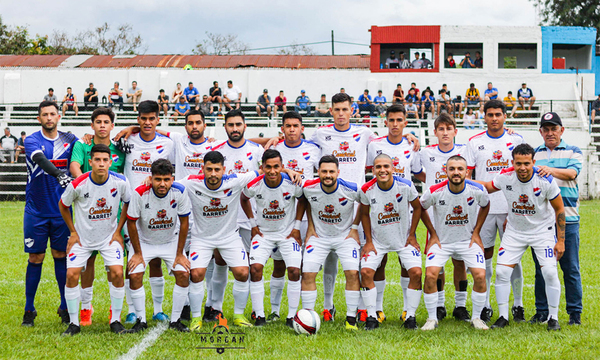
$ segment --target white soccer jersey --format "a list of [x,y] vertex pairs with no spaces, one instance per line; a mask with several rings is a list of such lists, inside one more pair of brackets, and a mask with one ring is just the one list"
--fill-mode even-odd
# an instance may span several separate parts
[[[467,144],[467,150],[466,154],[467,164],[469,169],[475,169],[475,179],[482,181],[490,181],[505,168],[511,167],[512,153],[514,147],[524,142],[523,138],[518,134],[509,135],[505,129],[504,134],[496,138],[490,136],[487,132],[483,132],[470,138]],[[500,191],[489,195],[491,203],[489,214],[506,214],[508,210],[504,196]]]
[[186,217],[190,215],[190,204],[188,196],[183,185],[177,182],[173,182],[172,186],[168,193],[162,198],[158,197],[154,192],[152,186],[142,185],[135,189],[132,193],[132,197],[127,214],[128,219],[136,221],[137,228],[140,241],[148,244],[157,245],[170,243],[174,241],[178,241],[178,216]]
[[380,189],[375,178],[363,185],[360,192],[360,200],[363,205],[370,206],[370,219],[372,236],[374,241],[391,251],[398,251],[406,245],[406,240],[409,232],[412,219],[410,202],[418,198],[418,193],[414,185],[411,181],[398,176],[394,176],[394,183],[390,189],[386,190]]
[[354,219],[354,202],[360,200],[357,185],[354,183],[338,178],[336,189],[331,193],[325,193],[321,187],[320,178],[306,181],[303,187],[303,192],[309,203],[311,208],[311,214],[317,236],[322,237],[337,237],[346,236],[349,232]]
[[387,136],[377,138],[370,142],[368,146],[367,157],[367,168],[372,168],[374,159],[377,156],[383,153],[391,157],[393,163],[394,171],[393,175],[409,179],[411,178],[411,173],[416,174],[421,172],[422,168],[418,160],[418,153],[414,152],[413,147],[406,139],[402,138],[402,141],[396,144],[390,142]]
[[552,231],[555,221],[555,214],[550,202],[560,194],[560,190],[556,182],[552,176],[544,177],[538,174],[536,166],[534,169],[534,173],[531,179],[526,182],[521,182],[518,178],[514,168],[511,167],[504,170],[493,179],[492,185],[503,193],[509,208],[506,232],[511,232],[519,236],[536,235],[540,235],[545,232]]
[[209,190],[205,184],[204,175],[190,175],[180,181],[186,188],[189,197],[194,219],[194,229],[191,242],[204,240],[216,242],[234,236],[238,230],[237,219],[237,213],[240,208],[240,198],[243,188],[251,181],[258,176],[258,172],[253,171],[242,174],[232,174],[223,176],[221,186],[216,190]]
[[314,178],[314,170],[318,168],[318,164],[321,156],[321,150],[318,145],[312,142],[304,140],[297,147],[290,147],[286,145],[284,140],[281,140],[278,144],[273,147],[273,149],[278,150],[282,157],[283,164],[286,169],[292,170],[300,174],[304,180],[309,180]]
[[171,132],[167,135],[173,140],[175,151],[174,159],[175,173],[175,179],[180,180],[189,175],[196,175],[202,172],[204,154],[212,150],[212,145],[206,140],[199,144],[191,143],[189,136],[179,133]]
[[462,144],[454,144],[453,148],[448,152],[444,152],[439,149],[439,145],[431,145],[421,149],[419,153],[419,161],[426,174],[425,188],[428,188],[434,185],[442,182],[447,179],[446,168],[446,163],[449,158],[456,155],[466,157],[466,145]]
[[486,207],[489,203],[489,196],[483,185],[467,179],[465,182],[465,187],[463,191],[459,193],[453,193],[449,187],[448,180],[431,187],[424,192],[420,200],[424,210],[433,207],[435,229],[441,244],[450,243],[471,239],[472,233],[477,221],[479,207]]
[[171,139],[158,133],[155,134],[155,138],[149,142],[142,139],[139,133],[131,135],[128,139],[128,143],[132,146],[131,153],[126,154],[125,160],[124,173],[131,185],[133,190],[142,184],[147,177],[151,175],[151,166],[154,161],[164,158],[174,163],[174,145]]
[[339,131],[331,124],[317,129],[312,135],[310,140],[320,146],[321,150],[321,156],[326,155],[333,155],[338,159],[340,172],[339,177],[355,183],[360,186],[365,183],[365,171],[367,151],[367,146],[375,137],[374,133],[368,128],[360,125],[350,124],[350,128],[345,131]]
[[84,173],[68,185],[61,197],[61,204],[66,207],[73,206],[74,225],[83,247],[94,248],[99,248],[107,244],[111,239],[118,226],[118,215],[120,202],[126,203],[130,202],[130,185],[125,176],[110,171],[108,178],[103,184],[96,184],[91,177],[91,172]]
[[271,235],[280,235],[285,236],[289,235],[293,228],[296,214],[296,199],[303,195],[302,187],[294,184],[287,174],[281,174],[282,177],[281,182],[277,187],[272,188],[267,185],[263,174],[251,181],[243,191],[246,197],[255,199],[257,208],[256,221],[260,230],[267,238]]

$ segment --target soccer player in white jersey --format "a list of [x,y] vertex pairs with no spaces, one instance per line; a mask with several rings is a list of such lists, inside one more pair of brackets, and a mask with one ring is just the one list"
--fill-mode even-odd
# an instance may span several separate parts
[[[269,149],[263,154],[261,167],[264,174],[253,180],[243,191],[241,199],[242,208],[250,220],[252,228],[252,240],[250,252],[250,271],[251,275],[250,292],[252,306],[256,316],[255,326],[262,326],[266,324],[264,308],[264,293],[263,268],[275,248],[280,253],[287,268],[289,281],[287,294],[289,307],[286,325],[292,328],[292,321],[297,310],[301,292],[300,273],[302,258],[302,241],[300,233],[300,225],[305,209],[305,202],[295,200],[303,196],[302,186],[294,184],[287,174],[282,174],[283,165],[280,153],[276,150]],[[255,198],[257,209],[256,217],[252,210],[249,198]]]
[[198,331],[202,324],[202,303],[204,296],[204,278],[208,264],[213,256],[214,250],[218,250],[220,255],[230,268],[235,279],[233,286],[234,308],[234,326],[253,326],[244,316],[244,311],[248,299],[249,289],[249,272],[247,252],[239,234],[237,222],[240,199],[243,188],[260,174],[256,171],[226,174],[228,169],[224,166],[224,157],[219,151],[211,151],[204,155],[203,175],[191,175],[184,178],[181,182],[187,189],[191,202],[195,229],[192,233],[189,256],[191,281],[189,288],[189,295],[192,318],[189,330]]
[[[410,329],[418,329],[415,314],[419,305],[421,296],[421,255],[415,232],[421,216],[421,207],[416,189],[411,181],[396,175],[396,170],[393,159],[389,155],[382,153],[373,159],[373,171],[375,178],[363,185],[360,192],[362,225],[365,230],[366,241],[361,253],[361,294],[368,313],[364,330],[371,330],[379,327],[376,310],[377,290],[374,281],[375,273],[384,257],[388,252],[396,252],[403,266],[407,269],[410,280],[409,287],[407,291],[407,317],[403,327]],[[411,217],[411,205],[414,210]]]
[[[418,177],[420,181],[424,176],[425,189],[447,180],[446,167],[447,160],[452,156],[457,155],[466,156],[466,145],[462,144],[455,144],[454,140],[458,131],[453,117],[444,111],[443,113],[438,116],[434,122],[434,134],[438,139],[438,144],[425,147],[419,151],[419,160],[424,171]],[[456,320],[463,321],[470,321],[471,317],[466,308],[468,282],[467,278],[466,269],[463,261],[452,258],[454,273],[453,273],[455,289],[455,307],[453,311],[453,315]],[[437,316],[439,322],[446,316],[444,283],[445,285],[445,270],[441,269],[437,282],[438,297]],[[429,208],[428,212],[435,228],[435,221],[433,218],[433,208]]]
[[[511,152],[516,146],[523,142],[523,138],[517,134],[509,134],[508,130],[503,127],[506,119],[506,107],[501,100],[490,100],[485,103],[484,108],[485,120],[488,130],[470,138],[467,147],[466,157],[469,170],[475,170],[475,179],[479,181],[490,181],[504,169],[509,167],[512,159]],[[497,232],[502,240],[503,232],[503,225],[506,219],[508,210],[503,193],[490,195],[491,207],[481,232],[481,238],[483,242],[486,261],[486,277],[487,287],[486,304],[481,315],[482,320],[489,322],[493,313],[489,300],[490,284],[493,273],[492,261]],[[517,264],[511,280],[513,289],[514,305],[512,309],[513,318],[519,322],[525,321],[522,298],[523,290],[523,280],[521,264]]]
[[[71,233],[68,244],[67,283],[64,291],[71,322],[63,335],[71,336],[80,332],[79,315],[80,289],[78,285],[79,279],[88,259],[95,249],[100,253],[108,270],[111,307],[110,329],[117,334],[128,332],[120,322],[120,318],[124,295],[123,266],[123,240],[121,232],[126,220],[125,216],[130,198],[130,187],[126,178],[122,175],[109,171],[112,162],[110,147],[99,143],[91,149],[90,156],[91,171],[80,176],[69,185],[61,197],[60,204],[60,212]],[[123,207],[120,219],[116,217],[122,201]],[[74,225],[71,207],[76,221]]]
[[183,185],[173,181],[174,168],[168,159],[159,159],[152,163],[151,185],[142,185],[135,189],[127,212],[127,223],[130,239],[134,252],[130,257],[127,265],[130,275],[131,296],[138,320],[132,329],[133,333],[147,329],[145,299],[145,293],[143,282],[146,264],[156,257],[162,259],[171,273],[175,276],[176,283],[173,290],[173,304],[170,328],[183,332],[189,332],[188,328],[180,322],[180,316],[188,296],[189,270],[189,261],[184,254],[184,250],[189,226],[188,218],[191,212],[188,196]]
[[[421,198],[421,203],[424,209],[433,208],[433,217],[435,224],[435,230],[430,230],[430,237],[426,250],[426,272],[424,290],[424,300],[428,315],[428,319],[421,330],[434,330],[438,324],[437,314],[436,310],[438,302],[436,283],[440,271],[450,257],[463,260],[473,276],[474,282],[472,297],[473,308],[471,322],[476,329],[487,330],[487,326],[480,316],[485,300],[486,295],[485,266],[482,241],[479,234],[489,210],[489,195],[483,186],[471,180],[465,180],[467,173],[467,162],[461,155],[454,155],[447,160],[446,169],[448,179],[427,189]],[[429,217],[422,217],[425,223],[429,222]]]
[[317,296],[316,285],[315,281],[317,274],[330,252],[335,251],[340,259],[346,279],[346,289],[345,293],[347,310],[345,327],[349,330],[357,330],[357,324],[356,313],[360,297],[359,286],[359,264],[360,242],[358,232],[358,225],[360,221],[360,216],[354,216],[354,202],[359,201],[359,195],[356,183],[350,182],[339,178],[338,159],[332,155],[324,155],[319,162],[319,178],[306,181],[303,187],[303,191],[308,203],[309,226],[306,237],[302,271],[302,304],[305,309],[314,309]]
[[[508,307],[511,275],[515,267],[520,261],[527,248],[532,247],[539,262],[544,280],[549,309],[548,330],[560,330],[558,319],[558,311],[561,289],[557,268],[557,262],[563,256],[564,250],[566,220],[563,202],[558,185],[551,175],[541,176],[535,166],[535,151],[529,144],[522,144],[515,147],[512,152],[512,167],[505,169],[491,181],[485,182],[485,186],[490,193],[500,191],[504,194],[508,206],[510,210],[507,217],[506,229],[498,251],[495,288],[497,301],[499,308],[499,318],[491,328],[502,328],[508,325]],[[553,211],[555,216],[551,216]]]
[[[156,132],[156,128],[159,122],[159,104],[155,101],[146,100],[139,103],[137,121],[140,127],[140,132],[132,135],[127,139],[130,146],[130,153],[126,154],[124,173],[130,183],[132,192],[151,175],[151,166],[154,161],[163,158],[174,162],[174,145],[171,139]],[[151,286],[154,309],[153,320],[168,321],[168,317],[162,310],[162,304],[164,297],[164,285],[165,281],[163,277],[160,259],[157,258],[150,262],[149,281]],[[126,297],[130,311],[126,319],[126,323],[135,323],[136,319],[131,300],[129,278],[125,278],[125,286],[127,295]]]

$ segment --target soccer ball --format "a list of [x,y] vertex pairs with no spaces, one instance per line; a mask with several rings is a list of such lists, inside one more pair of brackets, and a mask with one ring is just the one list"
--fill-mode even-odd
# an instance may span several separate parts
[[293,325],[294,329],[297,334],[306,335],[312,335],[317,333],[320,327],[320,320],[319,316],[315,311],[307,309],[300,309],[297,313],[293,319]]

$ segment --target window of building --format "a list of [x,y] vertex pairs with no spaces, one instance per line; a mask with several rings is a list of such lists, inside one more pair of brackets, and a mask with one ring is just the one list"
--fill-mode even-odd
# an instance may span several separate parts
[[[446,68],[450,68],[449,63],[449,55],[452,55],[452,60],[454,60],[456,68],[469,68],[482,67],[484,57],[483,50],[483,43],[444,43],[445,52],[444,55],[446,60],[445,65]],[[477,58],[477,53],[479,53],[481,61],[478,60],[477,65],[475,62]],[[469,59],[465,59],[468,55]]]
[[[591,69],[592,55],[593,48],[592,45],[572,44],[553,44],[552,51],[553,65],[553,69]],[[556,59],[564,59],[564,61],[554,60]]]
[[533,43],[500,43],[498,46],[498,67],[508,69],[535,69],[537,66],[537,44]]
[[[380,68],[385,69],[394,69],[413,68],[412,65],[416,58],[416,53],[419,52],[419,60],[423,59],[423,52],[425,55],[425,61],[419,62],[422,64],[427,64],[427,68],[434,68],[434,57],[433,44],[422,44],[400,43],[398,44],[389,44],[381,45],[380,54]],[[403,60],[408,60],[408,68],[406,64]]]

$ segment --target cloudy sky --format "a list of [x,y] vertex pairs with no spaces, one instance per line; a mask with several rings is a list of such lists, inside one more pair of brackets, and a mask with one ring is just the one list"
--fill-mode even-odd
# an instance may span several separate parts
[[[240,40],[248,44],[250,49],[301,43],[309,43],[330,40],[333,29],[336,40],[369,45],[370,37],[369,28],[373,25],[473,25],[530,26],[537,25],[536,11],[531,1],[525,0],[477,1],[468,1],[430,0],[369,0],[323,1],[309,0],[299,1],[231,0],[224,2],[216,1],[146,0],[60,1],[0,0],[0,15],[5,25],[27,25],[31,34],[50,34],[55,30],[65,31],[72,34],[95,27],[107,22],[114,27],[124,23],[132,24],[135,32],[140,33],[147,48],[147,54],[189,54],[196,44],[206,38],[205,33],[237,34]],[[370,52],[367,46],[335,44],[335,54],[353,54]],[[311,45],[316,54],[331,54],[331,44]],[[277,50],[263,50],[248,53],[273,53]]]

